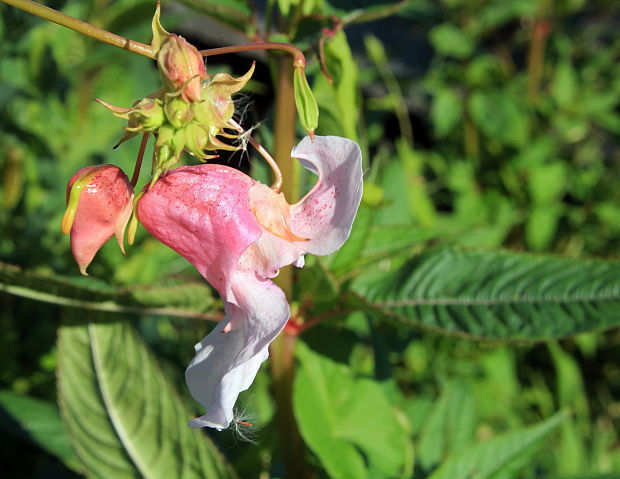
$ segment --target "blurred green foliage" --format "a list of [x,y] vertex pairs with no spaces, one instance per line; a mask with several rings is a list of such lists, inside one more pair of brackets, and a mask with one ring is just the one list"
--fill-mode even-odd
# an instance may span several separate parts
[[[317,133],[350,137],[362,143],[366,192],[349,242],[329,259],[308,258],[306,268],[297,272],[292,308],[307,320],[321,323],[301,334],[293,402],[300,431],[307,445],[306,458],[318,477],[513,478],[606,478],[620,470],[620,335],[617,329],[574,335],[617,325],[620,275],[617,262],[581,260],[593,256],[616,260],[620,251],[620,57],[620,6],[615,0],[419,0],[403,2],[328,0],[270,1],[258,6],[244,0],[185,0],[187,11],[170,1],[170,30],[184,34],[201,47],[218,46],[189,28],[196,18],[247,41],[266,30],[265,39],[294,42],[307,52],[311,85],[321,111]],[[96,97],[125,106],[158,88],[157,69],[146,59],[106,46],[1,4],[0,19],[0,261],[21,267],[24,271],[0,264],[0,431],[12,440],[0,452],[8,477],[72,476],[88,472],[89,460],[77,463],[55,406],[57,369],[85,375],[89,398],[61,392],[64,411],[95,407],[101,421],[149,402],[107,402],[96,394],[103,386],[94,361],[118,388],[118,374],[137,374],[130,366],[141,357],[148,366],[149,389],[165,384],[163,398],[176,397],[175,385],[191,409],[181,373],[192,354],[192,346],[210,327],[201,321],[143,310],[164,307],[215,315],[221,311],[185,261],[142,231],[124,259],[114,244],[105,245],[91,266],[92,279],[77,278],[67,239],[60,234],[66,182],[76,170],[89,164],[114,163],[131,172],[138,147],[137,140],[112,151],[123,125],[91,100]],[[177,446],[179,452],[165,457],[166,467],[188,466],[187,473],[214,468],[224,477],[234,468],[240,477],[283,477],[269,373],[265,367],[241,400],[260,429],[254,445],[236,440],[253,432],[208,434],[227,458],[223,460],[212,444],[181,431],[186,420],[178,399],[157,405],[159,419],[149,426],[167,437],[155,446],[145,437],[129,446],[111,433],[87,445],[97,453],[97,441],[106,443],[128,478],[147,474],[131,460]],[[123,36],[148,43],[153,2],[133,0],[54,1],[47,4]],[[256,132],[266,146],[273,144],[272,63],[263,61],[250,88],[255,105],[245,121],[266,121]],[[247,70],[247,57],[209,59],[209,70]],[[75,430],[97,429],[86,411],[65,420],[75,441]],[[91,301],[77,310],[78,326],[67,327],[70,309],[28,299],[64,305]],[[58,352],[55,337],[60,328],[62,346],[80,353],[74,362]],[[101,307],[134,308],[131,315],[98,313]],[[103,352],[125,345],[107,364]],[[248,169],[246,157],[227,160]],[[183,460],[183,451],[200,450],[191,460]],[[506,300],[508,309],[483,305]],[[53,442],[40,431],[46,427],[56,436]],[[141,334],[137,335],[122,319],[129,318]],[[260,177],[262,164],[252,161],[252,168]],[[159,367],[142,342],[155,352]]]

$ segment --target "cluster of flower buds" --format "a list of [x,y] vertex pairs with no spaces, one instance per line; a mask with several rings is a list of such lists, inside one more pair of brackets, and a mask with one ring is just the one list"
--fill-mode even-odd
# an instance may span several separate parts
[[217,137],[237,139],[240,133],[227,133],[224,129],[235,129],[230,123],[234,113],[233,94],[244,88],[254,72],[254,64],[245,75],[235,78],[228,74],[222,73],[210,77],[207,73],[203,58],[199,51],[181,36],[167,32],[160,24],[160,11],[158,7],[152,23],[153,33],[152,47],[160,70],[164,86],[128,108],[116,107],[98,99],[97,101],[110,110],[116,116],[127,120],[126,133],[116,146],[141,133],[156,132],[157,136],[153,156],[154,180],[177,163],[185,150],[203,161],[218,156],[212,153],[218,150],[238,150],[240,146],[226,143]]

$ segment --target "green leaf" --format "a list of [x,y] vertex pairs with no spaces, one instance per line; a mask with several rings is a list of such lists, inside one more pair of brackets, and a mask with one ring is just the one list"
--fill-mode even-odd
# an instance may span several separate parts
[[432,29],[430,33],[430,41],[438,52],[444,55],[460,59],[468,58],[474,51],[475,45],[473,41],[465,32],[454,25],[449,23],[444,23]]
[[563,413],[559,413],[534,426],[527,428],[510,432],[474,445],[451,457],[431,475],[429,479],[491,479],[516,477],[519,470],[526,466],[531,456],[537,452],[544,442],[556,429],[567,416]]
[[431,117],[435,132],[438,138],[444,138],[451,133],[458,123],[462,121],[463,113],[463,101],[452,89],[440,89],[435,92],[431,109]]
[[43,302],[86,309],[111,312],[198,317],[213,319],[207,312],[213,308],[214,304],[212,292],[207,286],[199,283],[174,284],[123,289],[116,289],[102,282],[89,278],[69,278],[31,272],[0,262],[0,291]]
[[574,107],[574,102],[577,97],[579,88],[579,79],[570,59],[564,59],[557,64],[551,91],[552,96],[560,107],[569,108]]
[[256,22],[251,3],[246,0],[180,0],[185,4],[197,12],[204,14],[213,19],[223,24],[250,35],[256,31]]
[[88,477],[113,478],[204,478],[222,478],[236,476],[209,439],[198,430],[191,429],[187,423],[190,417],[180,398],[132,327],[125,321],[110,322],[100,315],[91,319],[99,322],[65,324],[60,330],[58,344],[58,387],[61,409],[74,449],[86,469]]
[[527,245],[533,250],[541,251],[547,249],[551,244],[556,232],[561,213],[561,210],[555,205],[544,206],[534,205],[531,210],[526,222],[526,237]]
[[459,451],[471,441],[474,435],[476,421],[475,400],[465,384],[458,381],[451,381],[444,385],[442,394],[430,413],[423,427],[417,451],[421,465],[426,469],[430,469],[444,457],[450,453]]
[[278,7],[282,15],[286,17],[288,16],[291,10],[291,7],[294,6],[298,5],[300,0],[277,0]]
[[[294,386],[294,410],[304,440],[321,461],[330,476],[337,479],[376,477],[395,477],[412,466],[412,452],[407,433],[396,410],[390,403],[384,390],[378,382],[368,379],[356,379],[349,368],[319,355],[300,343],[297,351],[301,366],[296,375]],[[370,471],[366,470],[364,455],[368,460]]]
[[469,99],[468,109],[476,125],[490,138],[495,139],[507,145],[515,147],[523,147],[528,141],[528,116],[521,103],[506,92],[485,90],[473,93]]
[[556,161],[555,162],[533,167],[529,171],[528,184],[533,203],[542,205],[557,204],[566,190],[568,177],[567,167],[565,162]]
[[313,90],[320,109],[321,121],[316,134],[338,135],[350,138],[359,143],[357,130],[360,122],[360,113],[358,89],[358,71],[357,64],[352,55],[345,33],[341,30],[330,41],[326,41],[324,49],[325,63],[327,70],[334,80],[330,83],[324,75],[317,75],[313,86]]
[[304,130],[309,133],[313,133],[318,125],[319,111],[317,102],[308,83],[304,68],[294,68],[294,94],[296,107],[301,124]]
[[412,259],[395,272],[360,277],[353,284],[353,289],[362,297],[365,307],[371,307],[406,324],[441,332],[480,338],[539,340],[564,337],[582,332],[605,329],[620,325],[620,263],[612,261],[582,260],[499,251],[465,251],[453,248],[436,248]]
[[20,431],[10,431],[19,436],[24,436],[39,445],[49,453],[59,458],[62,462],[75,471],[80,471],[80,465],[69,441],[65,427],[61,420],[58,409],[55,404],[46,401],[25,396],[3,389],[0,393],[0,407],[5,410],[19,426]]

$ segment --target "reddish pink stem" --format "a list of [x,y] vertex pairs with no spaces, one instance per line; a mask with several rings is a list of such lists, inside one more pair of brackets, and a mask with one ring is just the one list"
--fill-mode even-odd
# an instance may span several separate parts
[[305,68],[306,64],[306,60],[302,51],[293,45],[287,43],[273,42],[263,42],[257,43],[231,46],[204,50],[198,52],[205,57],[231,53],[255,50],[279,50],[287,52],[294,56],[293,64],[294,68]]
[[132,187],[136,188],[135,187],[138,181],[141,168],[146,147],[150,133],[148,132],[143,134],[137,158],[132,177],[131,182]]

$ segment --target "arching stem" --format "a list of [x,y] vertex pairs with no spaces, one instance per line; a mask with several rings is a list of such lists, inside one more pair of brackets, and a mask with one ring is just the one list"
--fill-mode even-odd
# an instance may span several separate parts
[[[274,182],[271,187],[276,193],[279,193],[281,189],[283,181],[283,177],[281,171],[276,162],[266,149],[255,140],[251,135],[247,135],[247,138],[249,142],[264,158],[273,171],[274,177]],[[238,123],[231,119],[228,123],[238,132],[242,135],[246,135],[247,133]]]
[[132,187],[136,188],[135,187],[138,181],[143,160],[144,155],[150,132],[145,132],[143,135],[137,157],[131,181],[130,182]]
[[203,50],[198,53],[205,57],[246,51],[259,50],[280,50],[285,51],[293,55],[293,66],[296,68],[305,68],[306,64],[306,60],[302,51],[298,48],[291,44],[275,42],[263,42],[257,43],[239,45]]
[[30,0],[0,0],[5,3],[39,17],[53,22],[99,41],[154,59],[154,52],[150,46],[112,33],[48,7]]

